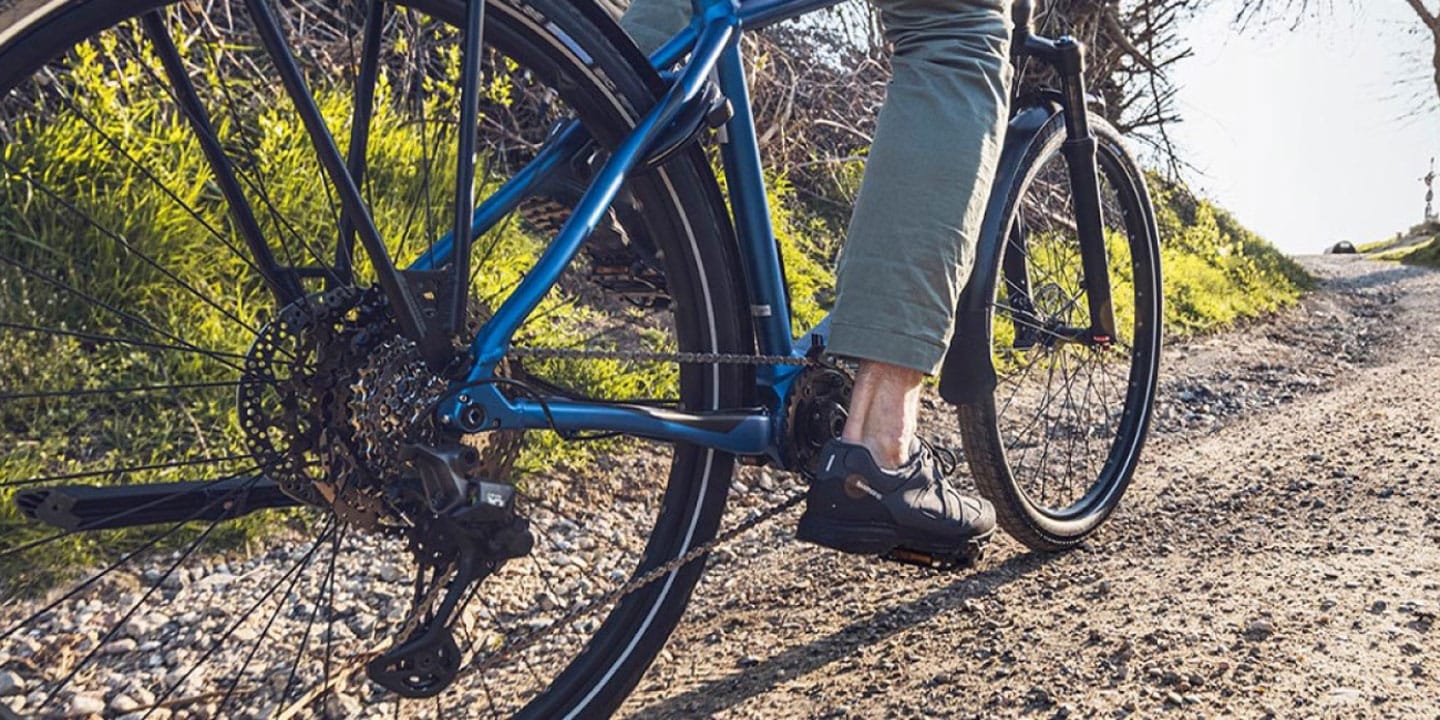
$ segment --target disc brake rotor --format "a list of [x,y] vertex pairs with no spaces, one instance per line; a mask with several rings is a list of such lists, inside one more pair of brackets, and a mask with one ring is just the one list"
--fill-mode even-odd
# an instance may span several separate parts
[[[238,400],[240,422],[251,450],[284,492],[308,505],[332,507],[342,520],[372,532],[401,524],[398,511],[392,507],[387,492],[402,472],[401,452],[406,445],[438,446],[450,441],[431,425],[430,414],[449,386],[448,380],[430,371],[413,342],[400,335],[379,292],[345,288],[306,297],[284,309],[259,335],[247,355]],[[522,431],[497,431],[463,436],[459,442],[475,451],[474,478],[506,483],[522,446]],[[490,309],[477,299],[471,305],[467,329],[473,332],[491,316]],[[510,378],[509,365],[502,362],[495,374]]]
[[238,415],[249,449],[269,477],[276,481],[284,492],[303,503],[321,507],[327,502],[316,486],[325,480],[325,470],[317,453],[321,432],[327,426],[326,398],[333,387],[334,378],[320,369],[322,350],[337,342],[344,329],[345,316],[354,309],[362,294],[352,287],[305,297],[287,307],[261,329],[246,356],[237,399]]

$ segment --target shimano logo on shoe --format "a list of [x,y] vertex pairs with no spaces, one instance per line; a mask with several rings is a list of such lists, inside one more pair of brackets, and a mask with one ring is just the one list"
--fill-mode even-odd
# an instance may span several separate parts
[[852,474],[847,476],[844,482],[844,487],[846,494],[852,498],[858,499],[867,495],[877,500],[882,500],[883,498],[881,494],[870,486],[864,481],[863,477],[857,474]]

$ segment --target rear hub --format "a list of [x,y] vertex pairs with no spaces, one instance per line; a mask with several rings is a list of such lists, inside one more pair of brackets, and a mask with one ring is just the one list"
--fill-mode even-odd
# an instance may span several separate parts
[[[265,463],[282,491],[303,503],[332,509],[340,521],[364,531],[403,539],[415,562],[417,593],[411,616],[390,650],[367,666],[372,680],[408,698],[438,694],[453,681],[460,663],[451,628],[467,590],[508,560],[528,554],[534,542],[527,520],[518,514],[510,475],[523,439],[518,431],[502,431],[462,436],[440,430],[432,420],[434,407],[450,389],[449,379],[432,373],[414,343],[399,335],[380,293],[348,290],[315,295],[287,308],[259,336],[245,362],[249,381],[241,386],[239,411],[252,451]],[[471,309],[471,327],[477,327],[490,313],[478,306]],[[497,373],[510,375],[504,364]]]

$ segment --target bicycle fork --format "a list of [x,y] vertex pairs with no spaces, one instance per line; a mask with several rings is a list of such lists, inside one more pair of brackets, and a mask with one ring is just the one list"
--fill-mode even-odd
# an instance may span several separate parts
[[[1052,41],[1022,31],[1018,39],[1023,53],[1035,56],[1055,68],[1062,81],[1061,97],[1067,134],[1062,153],[1067,161],[1083,275],[1081,287],[1087,298],[1090,323],[1088,328],[1061,328],[1056,331],[1073,342],[1105,346],[1115,338],[1116,326],[1110,285],[1109,268],[1097,165],[1097,139],[1091,131],[1087,109],[1087,85],[1085,79],[1085,50],[1083,45],[1069,36]],[[1015,227],[1009,240],[1015,251],[1006,253],[1004,271],[1007,285],[1020,296],[1015,303],[1017,313],[1032,314],[1034,305],[1025,261],[1025,231]],[[1017,348],[1034,343],[1025,341],[1035,332],[1017,327]]]

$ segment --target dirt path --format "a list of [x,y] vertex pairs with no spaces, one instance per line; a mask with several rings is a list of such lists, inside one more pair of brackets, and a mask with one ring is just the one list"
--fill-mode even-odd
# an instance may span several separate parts
[[1087,547],[1065,556],[1038,556],[1003,538],[976,572],[948,576],[815,550],[788,540],[790,520],[772,525],[724,553],[699,590],[685,622],[624,710],[632,717],[1154,717],[1440,717],[1440,633],[1432,629],[1440,603],[1440,274],[1351,257],[1305,258],[1327,285],[1302,305],[1273,321],[1167,350],[1161,418],[1125,507]]

